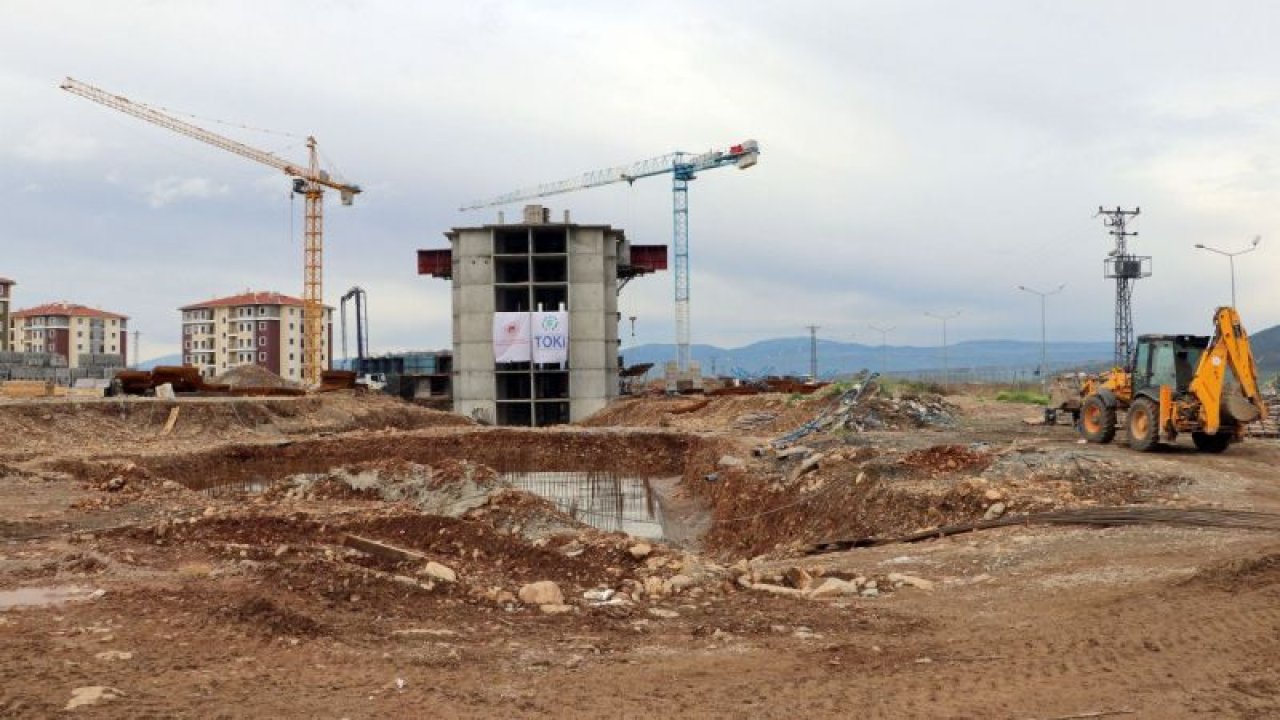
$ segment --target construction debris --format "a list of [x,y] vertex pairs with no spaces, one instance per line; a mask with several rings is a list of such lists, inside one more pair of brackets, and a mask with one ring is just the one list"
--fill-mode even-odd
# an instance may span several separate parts
[[343,544],[354,549],[397,563],[403,562],[426,563],[428,559],[422,554],[363,537],[348,534],[343,536]]

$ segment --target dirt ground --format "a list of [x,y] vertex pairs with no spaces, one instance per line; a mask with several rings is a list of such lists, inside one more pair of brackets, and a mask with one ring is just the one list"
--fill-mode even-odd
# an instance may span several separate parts
[[[883,538],[992,517],[1091,507],[1212,508],[1280,512],[1280,442],[1252,438],[1219,456],[1195,453],[1189,443],[1150,454],[1079,443],[1071,427],[1028,425],[1038,409],[967,396],[873,399],[850,410],[834,397],[758,396],[624,400],[581,427],[534,430],[491,428],[377,396],[338,395],[308,398],[102,402],[35,401],[0,408],[0,717],[647,717],[661,712],[685,717],[1078,718],[1280,718],[1280,536],[1271,531],[1164,525],[1101,528],[1026,524],[923,541],[811,555],[813,544],[834,539]],[[665,479],[659,501],[669,518],[706,531],[678,545],[592,529],[563,507],[511,487],[503,473],[554,471]],[[841,413],[841,421],[786,442],[779,440],[808,421]]]

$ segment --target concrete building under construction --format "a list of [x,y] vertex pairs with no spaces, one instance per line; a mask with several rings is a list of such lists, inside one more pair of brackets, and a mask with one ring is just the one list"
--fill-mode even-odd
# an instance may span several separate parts
[[[571,223],[567,211],[562,222],[552,222],[546,207],[526,206],[521,223],[497,224],[454,228],[445,233],[450,248],[418,251],[419,274],[452,280],[453,366],[453,411],[500,425],[543,426],[578,421],[602,409],[619,391],[618,291],[632,278],[668,267],[666,245],[631,246],[621,228]],[[538,352],[559,343],[563,361],[539,362],[550,356]]]

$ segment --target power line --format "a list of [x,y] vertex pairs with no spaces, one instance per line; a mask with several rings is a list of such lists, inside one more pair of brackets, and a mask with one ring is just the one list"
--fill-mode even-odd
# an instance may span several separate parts
[[942,349],[943,371],[944,375],[943,382],[944,387],[949,387],[950,383],[950,376],[948,352],[947,328],[949,320],[956,319],[962,312],[958,310],[949,314],[941,314],[929,312],[923,313],[929,317],[941,321],[942,325]]
[[881,327],[874,324],[869,324],[869,328],[880,333],[882,337],[881,350],[881,365],[880,372],[883,376],[887,372],[888,368],[887,337],[888,333],[896,329],[896,326]]

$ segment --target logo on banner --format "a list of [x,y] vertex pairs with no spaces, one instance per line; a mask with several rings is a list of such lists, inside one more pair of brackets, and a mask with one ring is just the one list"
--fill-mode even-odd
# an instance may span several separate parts
[[530,319],[528,313],[516,312],[514,313],[495,313],[493,327],[493,340],[495,361],[499,363],[529,362],[531,358],[530,337]]
[[536,329],[533,338],[533,362],[541,364],[565,364],[568,360],[568,318],[566,313],[561,312],[535,312],[533,322]]

